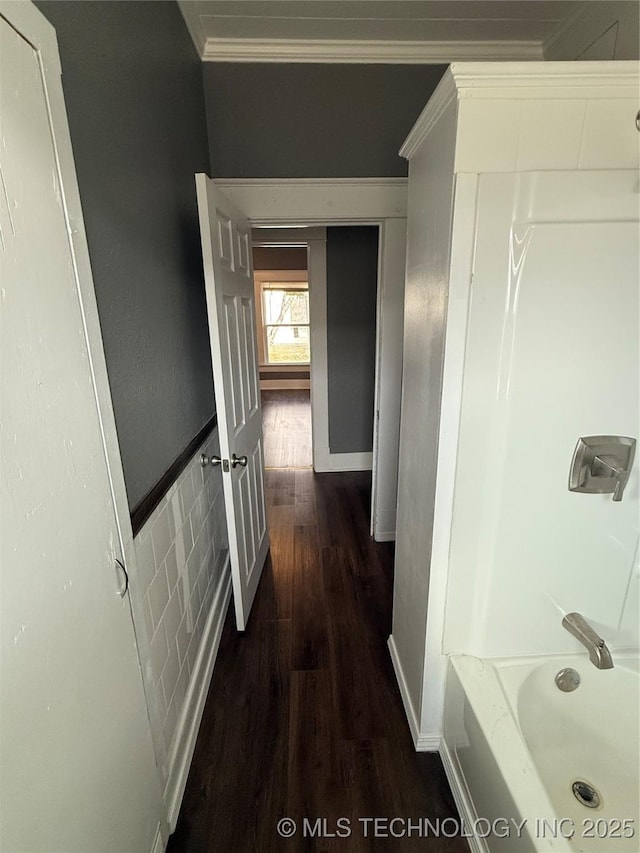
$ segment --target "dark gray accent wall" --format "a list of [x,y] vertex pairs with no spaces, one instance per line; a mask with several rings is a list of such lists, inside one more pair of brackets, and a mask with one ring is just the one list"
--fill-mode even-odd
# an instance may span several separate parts
[[373,444],[373,417],[375,380],[376,314],[378,262],[378,228],[374,226],[327,227],[327,326],[328,372],[329,446],[331,453],[371,452]]
[[194,173],[209,170],[201,65],[175,2],[80,2],[64,1],[36,3],[57,30],[63,73],[63,82],[111,388],[129,502],[132,509],[155,484],[215,411],[194,178]]
[[369,177],[402,176],[407,175],[407,162],[398,156],[398,150],[443,74],[445,66],[332,64],[222,63],[204,62],[203,67],[212,175],[219,177]]

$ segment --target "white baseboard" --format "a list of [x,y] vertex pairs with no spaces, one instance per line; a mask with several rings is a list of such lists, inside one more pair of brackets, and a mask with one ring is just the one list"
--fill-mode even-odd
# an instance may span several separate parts
[[400,691],[406,716],[416,749],[420,737],[418,721],[418,717],[410,697],[401,663],[397,651],[393,635],[389,635],[388,646],[397,681]]
[[390,541],[394,541],[396,537],[396,519],[397,513],[395,508],[388,510],[376,508],[372,531],[374,539],[379,542]]
[[164,853],[165,849],[166,843],[165,839],[163,838],[161,826],[159,824],[157,831],[155,840],[152,849],[151,853]]
[[169,761],[169,775],[165,790],[165,799],[168,809],[168,817],[171,833],[175,830],[206,699],[213,671],[221,636],[231,596],[231,578],[228,556],[221,577],[205,627],[202,641],[185,701],[177,726]]
[[416,743],[416,751],[421,752],[437,752],[440,750],[442,739],[439,734],[434,735],[428,734],[419,734]]
[[373,456],[372,452],[361,452],[359,453],[328,453],[316,454],[318,458],[314,459],[314,470],[319,473],[361,471],[372,470]]
[[[444,738],[442,738],[439,751],[447,779],[449,783],[460,817],[464,822],[466,826],[474,826],[477,819],[477,813],[469,796],[466,784],[460,773],[457,761],[452,755]],[[474,835],[466,836],[471,853],[490,853],[485,840]]]
[[395,541],[396,537],[396,533],[394,529],[393,531],[381,531],[383,532],[376,531],[373,537],[376,542],[382,542]]

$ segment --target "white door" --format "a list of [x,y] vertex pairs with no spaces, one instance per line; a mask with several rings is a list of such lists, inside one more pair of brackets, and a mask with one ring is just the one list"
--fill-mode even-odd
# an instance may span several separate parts
[[196,182],[203,255],[218,425],[223,471],[223,481],[237,629],[244,631],[269,547],[265,509],[263,437],[256,348],[255,303],[252,267],[250,224],[206,175],[197,174]]
[[[2,146],[0,150],[0,208],[2,409],[1,416],[2,501],[0,714],[0,850],[5,852],[136,853],[152,850],[163,809],[124,574],[115,564],[121,554],[88,347],[73,250],[67,204],[70,194],[77,193],[74,174],[60,166],[70,152],[53,30],[30,3],[0,6],[21,30],[0,16]],[[44,54],[29,44],[31,23],[49,46]]]

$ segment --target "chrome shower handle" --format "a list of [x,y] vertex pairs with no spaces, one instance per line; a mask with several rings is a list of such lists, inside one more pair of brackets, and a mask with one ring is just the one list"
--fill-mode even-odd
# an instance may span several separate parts
[[613,494],[613,500],[617,502],[621,501],[625,487],[629,478],[634,460],[636,439],[626,436],[586,436],[579,439],[574,452],[569,475],[569,491],[596,494]]

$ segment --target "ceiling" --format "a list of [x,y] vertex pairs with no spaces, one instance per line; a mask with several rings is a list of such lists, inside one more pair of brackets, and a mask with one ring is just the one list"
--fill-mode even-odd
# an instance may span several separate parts
[[585,3],[560,0],[235,0],[179,0],[179,4],[199,53],[203,59],[214,61],[246,61],[449,62],[457,60],[543,59],[543,44],[563,29]]

